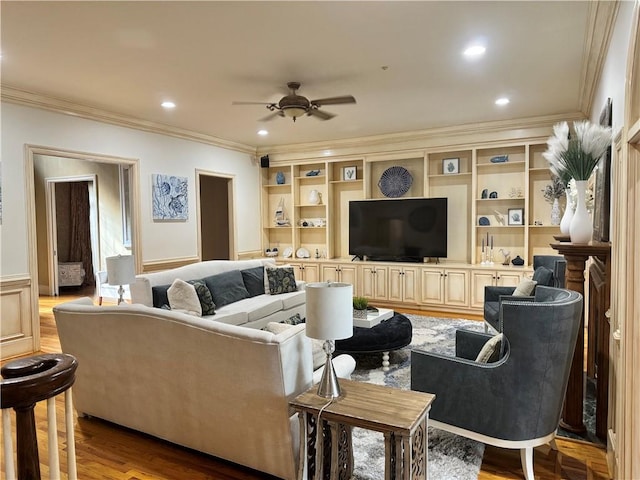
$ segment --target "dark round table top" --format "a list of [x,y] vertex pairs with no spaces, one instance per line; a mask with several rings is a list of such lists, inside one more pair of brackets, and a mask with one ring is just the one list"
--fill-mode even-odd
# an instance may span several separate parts
[[357,327],[353,327],[354,332],[352,337],[335,341],[335,349],[337,353],[375,353],[396,350],[410,344],[412,339],[412,325],[409,319],[405,316],[394,312],[394,316],[386,320],[371,328]]

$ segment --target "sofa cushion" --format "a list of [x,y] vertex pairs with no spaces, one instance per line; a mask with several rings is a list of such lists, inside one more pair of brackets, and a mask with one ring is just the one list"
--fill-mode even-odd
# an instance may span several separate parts
[[283,307],[286,311],[296,306],[304,304],[306,300],[306,296],[305,291],[298,290],[298,291],[282,294],[277,297],[282,301]]
[[244,284],[250,297],[252,297],[263,294],[265,293],[264,284],[264,266],[259,266],[257,267],[241,270],[242,275]]
[[499,333],[486,341],[475,360],[477,362],[482,363],[486,363],[490,362],[497,361],[499,357],[500,348],[503,338],[503,334]]
[[532,277],[532,280],[536,281],[537,285],[552,286],[553,282],[553,271],[546,267],[541,266],[536,268]]
[[167,291],[168,300],[172,310],[182,311],[192,315],[201,316],[202,314],[202,310],[199,299],[194,286],[180,279],[176,279]]
[[216,310],[216,314],[244,312],[247,316],[247,322],[252,322],[282,310],[282,302],[278,297],[274,297],[267,295],[262,295],[254,297],[247,298],[226,305]]
[[165,305],[169,305],[169,299],[168,301],[167,291],[171,284],[153,286],[152,289],[153,306],[157,308],[161,308],[165,306]]
[[272,295],[276,295],[298,291],[293,268],[294,267],[272,268],[267,267],[266,272],[269,284],[269,293]]
[[514,291],[512,295],[515,296],[530,296],[532,293],[537,283],[536,281],[527,278],[523,278],[518,285]]
[[270,268],[293,268],[293,266],[289,264],[280,265],[272,264],[265,264],[264,267],[264,273],[263,277],[264,281],[264,293],[266,294],[270,294],[269,282],[267,273],[267,269]]
[[211,293],[215,304],[218,309],[224,306],[249,297],[249,294],[244,284],[242,275],[238,269],[203,278]]

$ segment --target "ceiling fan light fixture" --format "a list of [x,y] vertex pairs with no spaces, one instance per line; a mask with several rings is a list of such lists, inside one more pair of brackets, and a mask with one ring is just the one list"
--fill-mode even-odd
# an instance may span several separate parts
[[297,106],[286,106],[282,108],[283,111],[286,116],[291,117],[295,120],[298,117],[300,117],[306,114],[307,110],[307,109]]

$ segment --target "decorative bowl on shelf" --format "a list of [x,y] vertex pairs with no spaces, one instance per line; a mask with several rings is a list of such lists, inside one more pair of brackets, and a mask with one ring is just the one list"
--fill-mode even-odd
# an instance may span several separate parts
[[524,261],[520,256],[516,256],[511,262],[514,266],[520,266],[524,265]]
[[320,170],[311,170],[306,173],[305,176],[318,176],[320,172]]
[[483,216],[481,217],[480,217],[478,221],[479,225],[484,226],[488,226],[490,225],[490,221],[487,217]]
[[394,166],[385,170],[382,174],[378,183],[380,190],[386,197],[397,198],[407,193],[412,184],[412,176],[408,170],[403,167],[398,166]]
[[508,162],[508,155],[498,155],[500,156],[495,156],[490,159],[490,162],[493,163],[503,163]]

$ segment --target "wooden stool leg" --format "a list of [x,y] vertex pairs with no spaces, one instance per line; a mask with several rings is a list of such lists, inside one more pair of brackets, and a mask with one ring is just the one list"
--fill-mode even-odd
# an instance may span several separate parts
[[55,397],[47,398],[47,419],[48,441],[49,475],[50,479],[53,480],[60,477],[60,467],[58,450],[57,431],[57,422],[55,404]]
[[65,416],[67,439],[67,458],[68,480],[77,480],[76,456],[75,447],[74,424],[74,414],[72,398],[72,390],[68,389],[65,393]]

